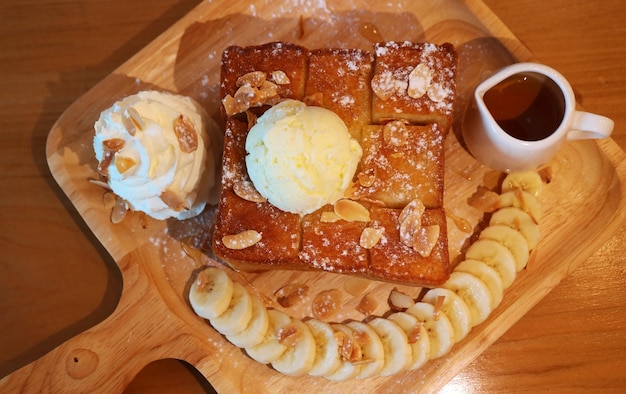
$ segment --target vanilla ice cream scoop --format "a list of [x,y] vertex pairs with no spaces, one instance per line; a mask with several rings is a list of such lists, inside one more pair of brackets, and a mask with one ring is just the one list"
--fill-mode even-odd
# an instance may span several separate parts
[[179,219],[190,218],[200,213],[207,203],[215,204],[217,200],[216,172],[221,154],[220,134],[215,124],[197,102],[187,97],[156,91],[143,91],[117,102],[110,108],[102,112],[95,124],[94,151],[99,164],[98,171],[108,183],[114,193],[127,201],[132,210],[141,211],[156,219],[166,219],[172,217]]
[[327,204],[332,204],[342,197],[350,184],[362,155],[362,150],[358,142],[352,138],[345,124],[339,116],[331,111],[320,107],[308,106],[302,102],[294,100],[286,100],[272,107],[263,114],[249,131],[246,142],[246,163],[249,176],[258,192],[272,204],[283,211],[300,214],[310,213]]

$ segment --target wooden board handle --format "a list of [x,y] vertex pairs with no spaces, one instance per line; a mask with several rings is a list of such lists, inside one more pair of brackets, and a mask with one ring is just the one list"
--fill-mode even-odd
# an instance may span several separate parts
[[182,354],[193,359],[189,363],[196,363],[205,356],[197,339],[189,334],[189,323],[184,321],[184,316],[175,315],[168,304],[181,301],[162,293],[163,284],[148,272],[139,254],[131,253],[118,263],[123,273],[124,287],[120,301],[113,314],[99,324],[67,341],[40,358],[0,380],[0,392],[104,392],[111,393],[122,392],[140,371],[149,363],[163,358],[178,358]]

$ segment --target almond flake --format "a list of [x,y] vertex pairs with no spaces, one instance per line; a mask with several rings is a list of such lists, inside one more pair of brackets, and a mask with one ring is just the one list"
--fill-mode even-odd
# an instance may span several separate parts
[[407,127],[407,122],[404,120],[395,120],[393,121],[387,122],[383,128],[383,139],[386,144],[393,146],[405,146],[409,137],[409,131]]
[[254,245],[260,241],[262,237],[260,233],[254,230],[246,230],[236,234],[226,235],[222,237],[222,242],[226,248],[234,250],[239,250],[244,249],[250,247]]
[[115,156],[115,165],[119,173],[122,174],[124,173],[137,164],[135,160],[132,158],[119,156]]
[[376,173],[375,169],[367,169],[369,170],[361,171],[357,176],[360,185],[364,187],[369,187],[373,185],[376,179]]
[[366,293],[361,299],[359,303],[355,309],[360,313],[366,316],[373,314],[378,305],[378,303],[374,296],[373,297],[370,293]]
[[438,84],[432,84],[429,88],[427,92],[427,97],[428,95],[429,99],[435,102],[440,102],[444,100],[448,95],[448,94],[447,90],[443,88],[444,87],[437,83]]
[[432,252],[438,241],[440,234],[440,226],[437,224],[433,225],[421,227],[415,231],[413,239],[413,249],[419,253],[422,257],[426,257],[430,256]]
[[284,71],[278,70],[276,71],[271,72],[271,77],[274,82],[278,85],[285,85],[290,83],[290,80]]
[[335,212],[331,211],[324,211],[323,213],[322,211],[320,218],[320,222],[325,223],[333,223],[341,219]]
[[259,71],[254,71],[245,74],[239,77],[236,82],[236,87],[241,87],[246,85],[254,87],[260,87],[266,80],[267,76],[265,72]]
[[122,123],[130,135],[134,136],[137,130],[141,131],[146,128],[146,121],[137,110],[133,107],[129,107],[124,111],[122,119]]
[[166,189],[161,193],[160,198],[168,207],[177,212],[190,209],[186,201],[176,193],[172,191]]
[[370,214],[368,210],[362,205],[352,200],[346,199],[341,199],[334,203],[334,212],[341,218],[345,220],[350,222],[355,221],[366,222],[370,221]]
[[279,329],[278,336],[277,335],[278,342],[288,347],[292,347],[296,345],[298,338],[298,327],[294,324],[290,324],[286,326]]
[[323,93],[321,92],[316,92],[303,98],[303,102],[308,105],[311,106],[322,106],[323,102]]
[[320,320],[324,320],[334,315],[338,311],[341,306],[341,293],[335,289],[321,291],[316,295],[312,303],[312,311],[314,316]]
[[407,334],[408,344],[413,344],[417,342],[420,338],[422,325],[418,324],[409,332]]
[[404,207],[399,216],[399,225],[400,239],[403,244],[412,248],[414,240],[414,234],[421,226],[421,218],[425,210],[425,207],[421,201],[416,199],[411,201]]
[[274,294],[278,303],[283,307],[287,308],[297,304],[297,303],[301,302],[306,295],[309,289],[307,285],[296,283],[291,283],[284,286],[277,290]]
[[174,122],[174,131],[178,141],[181,151],[185,153],[191,153],[198,149],[198,134],[193,123],[189,117],[185,115],[180,114]]
[[232,95],[228,95],[223,98],[222,103],[224,107],[225,113],[230,116],[238,114],[244,112],[249,108],[244,105],[238,103]]
[[108,177],[108,169],[115,156],[115,153],[122,149],[125,145],[125,141],[121,139],[117,138],[106,140],[103,141],[103,155],[102,159],[98,164],[97,171],[100,175],[102,179],[106,180]]
[[233,184],[233,190],[236,195],[245,200],[251,202],[262,203],[267,201],[257,190],[254,186],[252,182],[247,180],[243,180]]
[[413,299],[408,295],[400,291],[396,288],[391,290],[389,297],[388,302],[392,310],[397,311],[402,311],[407,309],[415,303]]
[[238,106],[245,108],[246,110],[251,107],[257,105],[259,101],[257,97],[258,95],[258,89],[249,85],[242,85],[235,93],[234,98]]
[[362,230],[359,242],[360,246],[366,249],[370,249],[374,247],[379,242],[383,235],[384,229],[380,228],[367,227]]
[[409,76],[407,94],[408,92],[409,97],[417,99],[421,97],[426,94],[431,84],[432,78],[432,71],[426,64],[420,63],[410,72]]
[[129,209],[128,202],[121,198],[122,197],[117,197],[114,206],[111,211],[110,219],[113,224],[121,223],[126,216]]
[[434,320],[438,320],[441,312],[441,310],[445,301],[445,296],[443,295],[439,295],[434,306],[434,312],[433,314]]
[[501,200],[499,194],[489,190],[483,186],[479,186],[476,191],[468,200],[468,204],[473,207],[483,212],[489,213],[494,211],[500,208],[501,204]]

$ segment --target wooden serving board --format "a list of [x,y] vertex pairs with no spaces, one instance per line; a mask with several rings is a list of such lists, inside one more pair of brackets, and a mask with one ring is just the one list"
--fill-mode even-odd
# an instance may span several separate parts
[[[124,282],[120,303],[109,318],[0,381],[0,391],[121,392],[145,365],[162,358],[179,358],[196,367],[219,392],[373,392],[436,391],[499,337],[580,263],[596,251],[625,221],[626,156],[612,140],[569,142],[550,165],[555,176],[540,198],[545,211],[541,226],[543,236],[529,267],[520,273],[499,307],[446,356],[429,362],[424,368],[390,377],[337,383],[314,377],[288,378],[250,359],[194,314],[188,304],[187,293],[198,264],[216,265],[205,253],[193,259],[182,248],[190,237],[202,237],[211,226],[214,208],[189,221],[155,221],[138,214],[129,215],[121,224],[111,224],[101,188],[87,181],[96,177],[96,162],[92,149],[93,125],[100,112],[119,99],[140,90],[153,89],[169,90],[196,98],[218,119],[219,63],[222,50],[230,44],[251,45],[278,40],[294,42],[311,48],[324,47],[352,47],[371,49],[371,41],[360,31],[367,23],[377,27],[384,40],[404,40],[454,43],[459,55],[459,95],[454,131],[446,141],[446,173],[445,206],[450,216],[464,218],[476,229],[483,214],[467,205],[467,198],[481,185],[493,187],[501,175],[480,165],[465,151],[458,138],[463,113],[477,83],[499,67],[517,61],[533,60],[529,52],[480,0],[368,1],[258,1],[251,3],[235,0],[224,2],[204,2],[70,106],[53,127],[48,138],[47,155],[52,174],[82,217],[119,265]],[[311,298],[319,291],[333,287],[343,292],[345,305],[332,321],[365,318],[353,309],[363,293],[371,292],[381,299],[377,313],[384,313],[391,285],[370,281],[354,295],[345,289],[346,278],[335,274],[277,271],[261,274],[232,274],[273,307],[281,308],[271,301],[274,291],[290,282],[305,282],[310,288],[308,299],[286,311],[297,318],[310,315]],[[449,222],[450,253],[456,263],[473,234],[461,230],[451,218]],[[405,287],[401,289],[416,297],[421,289]]]

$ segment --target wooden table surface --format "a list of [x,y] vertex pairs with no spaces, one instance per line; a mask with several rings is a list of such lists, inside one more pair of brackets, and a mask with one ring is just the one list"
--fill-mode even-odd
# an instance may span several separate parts
[[[46,137],[54,122],[72,102],[198,4],[198,0],[108,1],[1,0],[0,5],[0,378],[32,361],[70,337],[98,323],[114,310],[122,286],[115,264],[93,236],[50,175],[45,156]],[[442,392],[576,391],[585,392],[624,392],[626,385],[626,225],[485,352],[443,388]],[[558,0],[483,0],[541,62],[551,65],[569,78],[584,109],[614,118],[616,124],[613,139],[626,151],[626,26],[623,22],[626,6],[624,0],[586,1]],[[128,387],[127,392],[204,392],[211,389],[193,369],[176,360],[163,360],[147,366]]]

